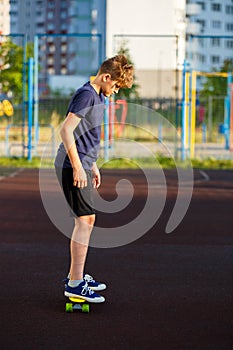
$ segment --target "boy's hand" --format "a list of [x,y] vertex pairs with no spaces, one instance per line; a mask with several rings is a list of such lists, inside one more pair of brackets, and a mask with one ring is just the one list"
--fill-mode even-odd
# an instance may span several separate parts
[[84,171],[83,167],[79,167],[81,168],[73,168],[73,186],[77,187],[82,189],[83,188],[87,186],[87,176],[85,170]]
[[92,172],[92,183],[94,188],[98,189],[101,183],[101,177],[100,172],[96,164],[97,163],[93,163]]

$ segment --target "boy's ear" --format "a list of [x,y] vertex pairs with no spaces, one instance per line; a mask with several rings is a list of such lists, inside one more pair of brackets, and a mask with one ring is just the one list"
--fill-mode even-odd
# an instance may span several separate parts
[[105,82],[109,79],[111,79],[111,74],[107,73],[103,75],[103,81]]

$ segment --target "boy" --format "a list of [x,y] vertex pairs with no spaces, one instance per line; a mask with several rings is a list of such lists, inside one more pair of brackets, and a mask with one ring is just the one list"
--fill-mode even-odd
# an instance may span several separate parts
[[88,82],[75,92],[69,104],[67,114],[60,131],[62,142],[59,147],[55,162],[55,166],[57,175],[67,201],[72,211],[75,223],[70,243],[70,270],[66,280],[65,291],[65,296],[71,297],[81,297],[89,302],[100,303],[105,301],[104,297],[95,292],[106,289],[106,284],[97,282],[89,275],[84,275],[84,269],[90,236],[95,222],[95,213],[93,199],[93,188],[98,189],[101,183],[101,178],[99,170],[96,164],[98,148],[99,148],[101,132],[101,126],[104,110],[104,97],[108,97],[118,92],[120,88],[131,88],[133,81],[133,66],[127,62],[127,58],[123,55],[118,55],[106,60],[102,64],[96,76],[92,82]]

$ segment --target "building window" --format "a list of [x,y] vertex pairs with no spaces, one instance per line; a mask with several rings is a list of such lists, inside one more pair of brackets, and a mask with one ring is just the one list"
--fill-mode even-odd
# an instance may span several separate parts
[[66,1],[62,0],[60,5],[62,9],[63,8],[66,8],[67,6],[67,5]]
[[51,67],[49,68],[48,69],[48,73],[52,75],[55,74],[55,69]]
[[18,12],[16,11],[11,11],[9,12],[10,16],[17,16],[18,14]]
[[65,12],[61,12],[60,15],[61,20],[62,19],[66,19],[67,17],[67,13]]
[[216,12],[220,12],[221,10],[221,4],[219,3],[212,3],[211,6],[211,10]]
[[67,50],[67,45],[65,44],[66,45],[62,44],[61,47],[61,52],[66,52]]
[[61,5],[60,5],[62,9],[63,7],[63,9],[67,7],[67,1],[65,0],[61,0]]
[[49,9],[54,8],[54,2],[53,1],[49,1],[48,4],[48,8],[51,8]]
[[67,75],[67,68],[63,67],[61,70],[61,74],[65,75],[66,73]]
[[49,52],[51,53],[55,52],[55,45],[54,44],[50,44],[49,47]]
[[54,17],[54,12],[50,11],[49,10],[47,17],[49,19],[53,19]]
[[97,19],[98,11],[95,9],[93,9],[91,14],[92,20],[92,25],[95,25],[97,21]]
[[67,27],[66,23],[62,23],[61,26],[61,30],[66,30],[67,28]]
[[206,21],[205,20],[197,19],[196,22],[200,24],[202,27],[203,29],[206,25]]
[[220,38],[212,38],[211,41],[211,45],[214,47],[220,47],[220,42],[221,44]]
[[198,42],[200,47],[204,47],[204,38],[198,38]]
[[226,48],[231,49],[233,49],[233,40],[227,40],[225,44]]
[[226,31],[233,31],[233,23],[226,23]]
[[47,60],[47,61],[49,65],[53,65],[54,63],[54,58],[53,57],[49,57]]
[[211,63],[216,64],[220,63],[220,57],[218,56],[211,56]]
[[39,45],[39,51],[45,51],[46,47],[45,44],[41,44],[43,45]]
[[205,6],[206,4],[202,1],[198,1],[197,4],[200,5],[202,10],[205,10]]
[[54,23],[48,23],[48,30],[54,30]]
[[205,63],[206,61],[206,56],[202,54],[197,53],[195,54],[194,54],[193,58],[198,61],[202,63]]
[[205,55],[201,55],[201,57],[200,58],[202,63],[205,63],[206,61],[206,56]]
[[231,5],[226,5],[226,14],[233,14],[233,6]]
[[215,29],[221,29],[222,22],[218,20],[213,20],[212,23],[212,27]]

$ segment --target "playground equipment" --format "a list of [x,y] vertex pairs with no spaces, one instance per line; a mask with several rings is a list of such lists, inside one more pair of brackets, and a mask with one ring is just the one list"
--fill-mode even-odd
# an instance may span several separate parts
[[196,84],[198,76],[211,77],[223,77],[227,79],[227,84],[228,88],[227,95],[225,98],[225,105],[224,122],[221,127],[223,133],[225,138],[225,149],[228,150],[232,149],[233,139],[232,141],[233,129],[232,104],[232,72],[211,72],[213,73],[195,71],[191,69],[187,61],[185,60],[183,65],[182,80],[182,100],[181,104],[182,108],[181,129],[181,160],[184,160],[188,157],[193,158],[195,154],[195,139],[196,117]]

